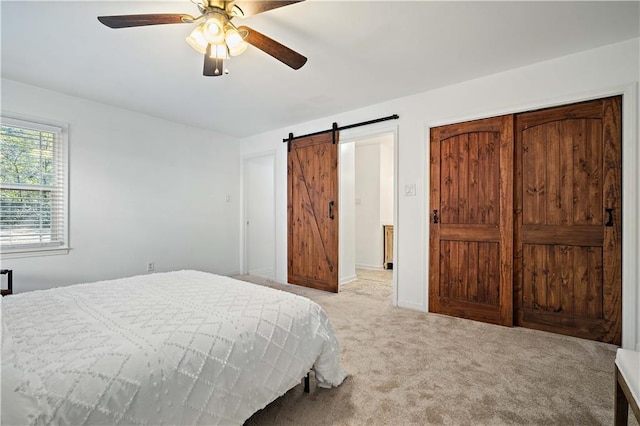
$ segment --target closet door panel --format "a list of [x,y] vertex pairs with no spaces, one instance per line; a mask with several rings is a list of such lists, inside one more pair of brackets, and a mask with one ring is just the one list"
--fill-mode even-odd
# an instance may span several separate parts
[[620,98],[618,97],[516,115],[516,177],[515,282],[517,325],[618,344],[621,339],[621,248],[620,244],[621,174],[621,133]]
[[512,291],[513,175],[513,116],[503,116],[431,129],[430,156],[431,189],[430,204],[431,215],[430,236],[430,311],[504,325],[512,325],[513,305]]

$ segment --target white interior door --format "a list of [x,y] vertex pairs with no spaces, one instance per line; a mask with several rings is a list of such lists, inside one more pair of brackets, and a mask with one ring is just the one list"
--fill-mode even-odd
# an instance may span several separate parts
[[275,280],[275,189],[274,185],[275,157],[272,153],[267,155],[247,158],[244,161],[244,199],[245,213],[244,217],[245,237],[245,273]]

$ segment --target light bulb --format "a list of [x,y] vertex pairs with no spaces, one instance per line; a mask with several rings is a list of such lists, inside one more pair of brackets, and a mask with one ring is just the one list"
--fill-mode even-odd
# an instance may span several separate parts
[[216,44],[224,40],[224,33],[223,26],[220,20],[212,17],[207,20],[204,24],[203,32],[205,38],[209,43]]
[[202,54],[206,54],[207,44],[208,44],[204,36],[203,31],[202,24],[194,29],[190,35],[186,39],[187,43],[193,48],[197,51]]

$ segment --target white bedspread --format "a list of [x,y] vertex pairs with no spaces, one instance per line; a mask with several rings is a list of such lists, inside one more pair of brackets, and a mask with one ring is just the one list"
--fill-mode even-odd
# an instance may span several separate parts
[[183,271],[140,276],[13,295],[2,299],[2,424],[44,424],[67,425],[103,424],[241,424],[253,414],[297,384],[313,366],[320,384],[328,387],[340,385],[347,374],[339,367],[339,346],[327,315],[320,306],[306,298],[229,278],[195,271]]

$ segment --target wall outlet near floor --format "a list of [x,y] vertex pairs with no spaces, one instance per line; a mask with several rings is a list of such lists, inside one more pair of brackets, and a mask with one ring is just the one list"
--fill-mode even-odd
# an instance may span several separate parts
[[147,272],[153,272],[155,267],[154,262],[155,261],[150,261],[148,262],[147,263]]

